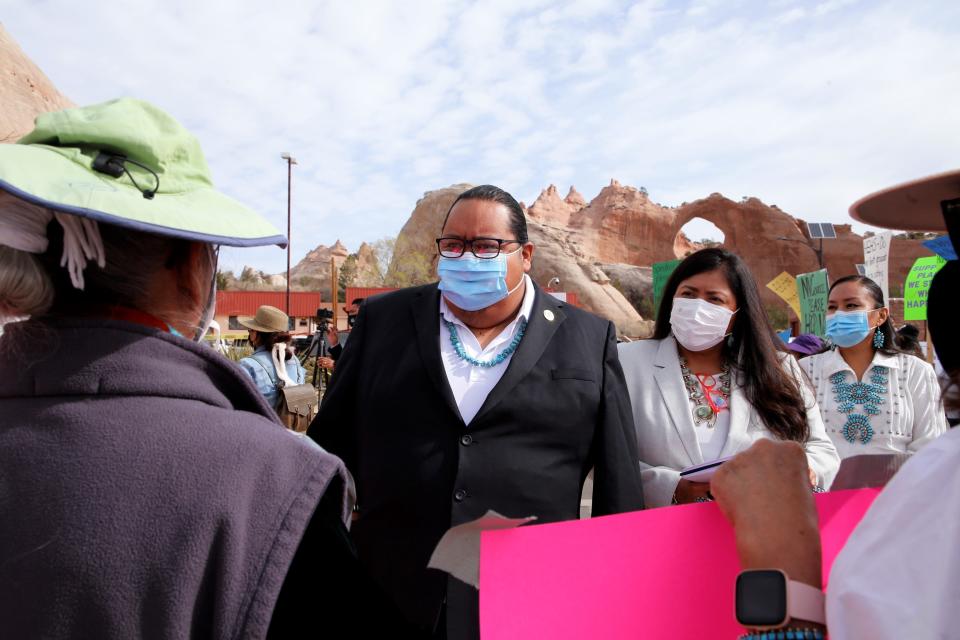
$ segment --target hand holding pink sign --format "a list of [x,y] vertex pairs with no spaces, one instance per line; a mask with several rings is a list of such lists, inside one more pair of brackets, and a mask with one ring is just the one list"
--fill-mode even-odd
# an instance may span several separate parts
[[[734,580],[740,569],[732,530],[715,504],[696,504],[583,520],[482,533],[481,541],[480,576],[481,637],[487,640],[550,638],[632,638],[733,638],[742,631],[734,619]],[[823,547],[823,575],[826,582],[834,558],[877,494],[878,488],[827,493],[816,496]]]

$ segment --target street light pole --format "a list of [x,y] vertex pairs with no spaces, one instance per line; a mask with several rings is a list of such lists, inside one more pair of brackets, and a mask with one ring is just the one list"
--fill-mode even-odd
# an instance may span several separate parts
[[288,165],[287,196],[287,238],[288,242],[287,251],[286,280],[286,312],[289,318],[291,310],[291,285],[290,281],[291,259],[291,248],[292,244],[291,231],[291,206],[292,184],[292,166],[297,163],[296,159],[288,152],[283,152],[280,157],[286,160]]

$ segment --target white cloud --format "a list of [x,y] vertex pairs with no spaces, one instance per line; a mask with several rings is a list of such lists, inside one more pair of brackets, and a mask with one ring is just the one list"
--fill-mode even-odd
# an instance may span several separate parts
[[[551,181],[563,189],[572,182],[589,199],[613,178],[648,188],[653,198],[669,205],[721,191],[734,198],[753,194],[796,215],[843,222],[848,204],[871,188],[957,165],[960,132],[956,75],[960,60],[949,25],[957,23],[960,7],[948,2],[880,3],[709,2],[500,0],[493,2],[260,3],[164,1],[116,4],[54,0],[32,4],[0,0],[6,28],[62,91],[80,104],[128,94],[146,98],[169,110],[201,139],[218,187],[263,212],[280,228],[286,228],[286,171],[279,152],[289,150],[301,162],[294,170],[294,261],[315,245],[342,239],[349,247],[398,231],[422,192],[462,181],[500,183],[528,203]],[[251,263],[269,271],[281,271],[286,259],[279,249],[225,251],[227,264]]]

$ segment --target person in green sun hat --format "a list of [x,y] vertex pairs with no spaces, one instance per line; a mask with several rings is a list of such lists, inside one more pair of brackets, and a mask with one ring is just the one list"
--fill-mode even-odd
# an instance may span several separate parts
[[0,144],[0,323],[9,321],[0,340],[0,634],[12,638],[187,638],[264,638],[309,624],[336,637],[358,625],[350,613],[353,601],[371,602],[347,537],[350,479],[341,461],[304,437],[287,431],[241,369],[199,343],[213,315],[217,246],[285,245],[287,239],[256,213],[215,190],[198,141],[170,116],[146,102],[123,99],[39,116],[34,130],[16,144]]

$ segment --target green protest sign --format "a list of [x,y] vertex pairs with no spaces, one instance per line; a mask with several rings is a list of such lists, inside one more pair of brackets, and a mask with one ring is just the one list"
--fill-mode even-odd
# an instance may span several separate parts
[[655,314],[659,308],[659,305],[666,283],[676,267],[681,263],[680,259],[654,263],[652,266],[652,282]]
[[797,276],[797,287],[799,295],[801,310],[801,333],[811,333],[821,337],[825,337],[825,324],[829,287],[827,271],[823,269],[815,272],[801,274]]
[[904,320],[927,320],[927,297],[930,285],[934,276],[946,262],[941,256],[930,256],[917,258],[906,279],[904,289]]

